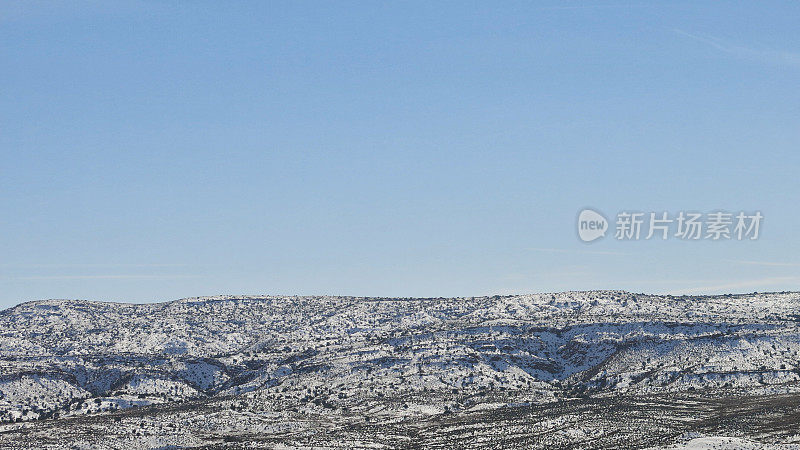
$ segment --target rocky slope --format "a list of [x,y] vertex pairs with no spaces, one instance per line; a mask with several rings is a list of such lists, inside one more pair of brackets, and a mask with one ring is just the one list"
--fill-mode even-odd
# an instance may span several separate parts
[[[370,445],[393,447],[512,444],[533,447],[642,447],[678,444],[708,435],[731,434],[768,443],[789,445],[800,438],[796,408],[800,398],[800,293],[781,293],[694,297],[655,296],[614,291],[598,291],[480,298],[210,297],[140,305],[61,300],[31,302],[0,312],[0,444],[5,446],[66,447],[80,445],[118,448],[180,446]],[[732,404],[750,411],[739,416],[724,416]]]

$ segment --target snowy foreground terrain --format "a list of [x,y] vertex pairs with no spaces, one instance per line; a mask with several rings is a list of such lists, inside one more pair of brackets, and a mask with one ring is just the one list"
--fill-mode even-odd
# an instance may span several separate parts
[[800,448],[800,293],[781,293],[694,297],[657,296],[611,291],[512,296],[409,299],[337,297],[211,297],[141,305],[61,300],[31,302],[0,312],[0,448],[140,448],[221,447],[520,448]]

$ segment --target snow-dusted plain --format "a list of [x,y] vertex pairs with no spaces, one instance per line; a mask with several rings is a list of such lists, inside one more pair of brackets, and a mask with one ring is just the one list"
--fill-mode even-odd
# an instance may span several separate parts
[[780,293],[692,297],[657,296],[613,291],[592,292],[463,298],[254,297],[206,297],[143,305],[60,300],[30,302],[0,312],[0,448],[21,448],[321,447],[420,448],[800,448],[800,293]]

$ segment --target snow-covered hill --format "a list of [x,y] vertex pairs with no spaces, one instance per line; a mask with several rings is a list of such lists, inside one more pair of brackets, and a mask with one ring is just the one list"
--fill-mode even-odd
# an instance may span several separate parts
[[[25,436],[38,447],[86,444],[123,448],[174,445],[304,445],[321,444],[411,446],[436,443],[480,446],[514,442],[534,447],[634,445],[668,445],[705,438],[685,432],[716,434],[727,431],[725,420],[706,422],[722,415],[721,405],[703,403],[712,399],[737,399],[740,406],[772,400],[783,406],[800,400],[800,293],[782,293],[692,297],[656,296],[613,291],[465,298],[250,297],[209,297],[140,305],[61,300],[31,302],[0,312],[0,427],[0,445],[13,445]],[[762,441],[789,443],[800,436],[798,429],[774,427],[749,436]],[[651,404],[664,420],[630,428]],[[487,436],[464,431],[486,427]],[[628,436],[625,441],[606,441],[610,436]],[[608,423],[614,413],[626,420]]]

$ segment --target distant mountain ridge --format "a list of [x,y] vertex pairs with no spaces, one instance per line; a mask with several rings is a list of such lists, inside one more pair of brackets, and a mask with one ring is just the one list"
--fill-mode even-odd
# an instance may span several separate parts
[[[185,428],[175,445],[205,442],[197,427],[184,422],[212,406],[238,418],[213,422],[218,429],[209,439],[230,437],[231,421],[271,416],[268,435],[296,438],[309,430],[291,418],[300,413],[332,425],[346,416],[360,422],[389,418],[398,423],[415,418],[460,417],[482,411],[629,396],[795,396],[800,390],[800,293],[789,292],[714,296],[669,296],[636,294],[620,291],[590,291],[527,295],[454,298],[409,298],[234,296],[191,298],[149,305],[68,300],[47,300],[24,303],[0,312],[0,432],[0,442],[16,433],[91,418],[93,424],[150,411],[168,411],[173,405],[183,411],[158,420]],[[147,436],[142,425],[119,428],[131,439]],[[261,424],[233,433],[265,433]]]

